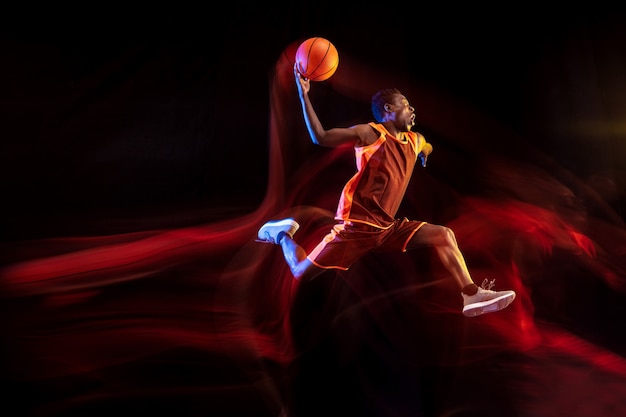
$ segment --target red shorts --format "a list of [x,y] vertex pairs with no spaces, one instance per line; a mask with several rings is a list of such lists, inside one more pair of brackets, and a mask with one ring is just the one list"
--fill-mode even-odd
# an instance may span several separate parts
[[359,223],[338,223],[311,252],[307,257],[313,264],[324,269],[337,269],[346,270],[356,261],[370,251],[399,251],[404,252],[413,235],[427,222],[404,219],[397,219],[387,230]]

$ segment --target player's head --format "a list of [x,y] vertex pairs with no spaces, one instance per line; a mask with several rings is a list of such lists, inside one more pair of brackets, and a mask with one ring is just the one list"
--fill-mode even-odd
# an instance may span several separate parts
[[385,105],[390,103],[394,103],[395,96],[399,95],[402,96],[402,93],[398,89],[394,88],[390,88],[386,89],[383,89],[374,94],[371,101],[371,110],[374,117],[377,122],[381,123],[383,120],[385,112],[386,112]]

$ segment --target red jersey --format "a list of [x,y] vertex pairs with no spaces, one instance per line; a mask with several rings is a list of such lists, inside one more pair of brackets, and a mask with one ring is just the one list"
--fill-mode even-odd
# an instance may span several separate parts
[[370,126],[380,133],[378,139],[370,145],[355,148],[355,154],[357,171],[344,187],[340,198],[335,219],[347,222],[362,223],[381,228],[387,228],[392,225],[405,193],[413,172],[419,154],[426,144],[424,136],[413,131],[401,132],[400,137],[393,137],[382,124],[371,122]]

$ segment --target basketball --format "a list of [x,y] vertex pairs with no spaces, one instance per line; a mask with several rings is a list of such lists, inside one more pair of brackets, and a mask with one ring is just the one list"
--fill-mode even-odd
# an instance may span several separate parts
[[334,45],[329,40],[319,37],[312,37],[302,42],[298,47],[296,54],[296,60],[297,68],[302,76],[312,81],[323,81],[328,79],[334,74],[337,69],[339,61],[338,51]]

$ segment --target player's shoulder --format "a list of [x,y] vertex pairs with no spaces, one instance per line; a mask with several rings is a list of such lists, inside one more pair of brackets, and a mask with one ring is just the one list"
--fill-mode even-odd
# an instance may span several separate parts
[[409,138],[416,142],[424,142],[427,140],[426,139],[422,133],[413,131],[407,131]]
[[422,134],[419,132],[411,130],[410,130],[407,132],[409,136],[421,139],[425,139],[423,134]]
[[351,127],[357,132],[359,138],[359,142],[356,146],[365,146],[369,145],[373,143],[380,137],[381,133],[376,127],[376,123],[365,123],[357,124]]

